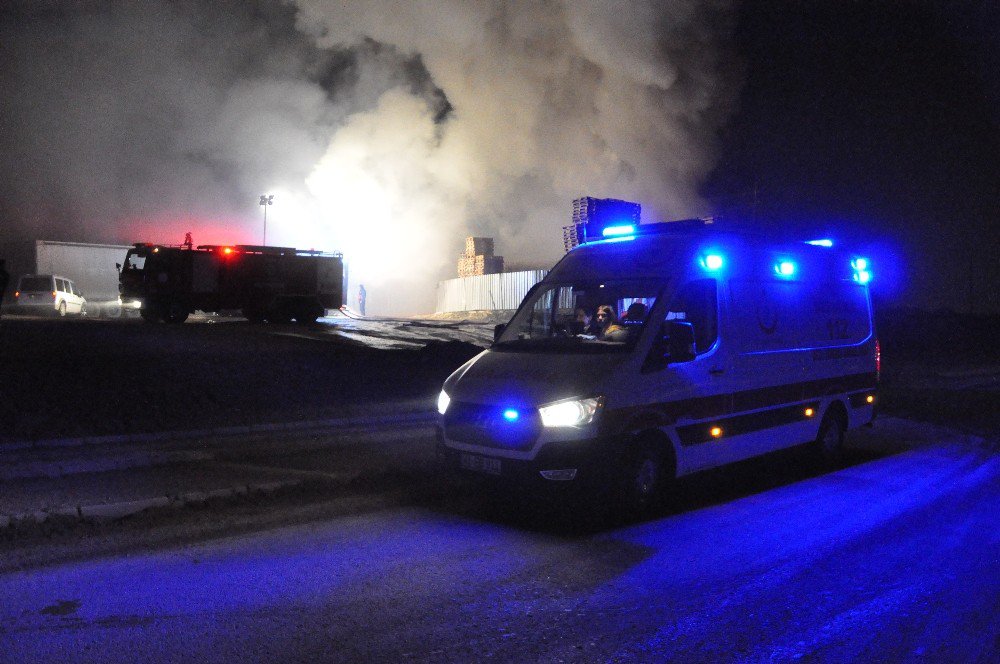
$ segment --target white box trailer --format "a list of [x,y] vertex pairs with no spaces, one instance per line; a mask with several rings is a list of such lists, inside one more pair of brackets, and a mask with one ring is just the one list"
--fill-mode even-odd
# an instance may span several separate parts
[[621,236],[573,248],[529,293],[509,323],[498,327],[495,344],[449,376],[439,398],[438,454],[453,468],[540,484],[584,485],[596,492],[610,491],[633,511],[650,504],[658,487],[674,478],[807,442],[826,458],[837,457],[846,430],[872,421],[876,408],[879,353],[867,284],[871,276],[866,259],[834,248],[805,242],[779,242],[702,227],[668,223],[617,231]]
[[3,302],[8,303],[19,277],[28,274],[57,274],[71,279],[87,301],[86,307],[89,316],[121,316],[122,309],[119,297],[117,264],[123,263],[127,251],[133,247],[126,245],[100,244],[39,240],[0,242],[0,258],[6,259],[7,271],[12,276]]

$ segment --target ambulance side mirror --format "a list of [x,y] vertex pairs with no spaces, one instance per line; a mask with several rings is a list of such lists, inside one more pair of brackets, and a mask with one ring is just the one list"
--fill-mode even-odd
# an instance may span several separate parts
[[695,341],[693,324],[685,321],[671,321],[662,325],[658,336],[651,347],[650,352],[642,368],[643,374],[664,369],[670,364],[690,361],[695,358]]
[[494,327],[493,342],[497,342],[504,331],[506,327],[506,324],[498,324]]

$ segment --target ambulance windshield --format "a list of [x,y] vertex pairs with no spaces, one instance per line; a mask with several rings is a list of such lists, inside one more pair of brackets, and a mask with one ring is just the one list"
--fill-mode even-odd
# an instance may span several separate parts
[[630,349],[635,344],[664,285],[660,280],[611,280],[600,282],[558,283],[544,283],[532,292],[492,348],[499,350],[523,351],[614,352]]

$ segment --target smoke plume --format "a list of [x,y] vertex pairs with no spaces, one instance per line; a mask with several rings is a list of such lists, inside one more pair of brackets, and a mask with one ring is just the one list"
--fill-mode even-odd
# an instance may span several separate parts
[[569,222],[572,198],[589,195],[641,201],[647,221],[709,213],[697,189],[713,165],[715,136],[733,105],[736,89],[727,43],[732,17],[730,2],[719,0],[658,2],[451,0],[428,2],[240,1],[152,0],[139,3],[90,2],[60,3],[15,2],[0,14],[0,55],[7,64],[0,76],[7,92],[0,163],[8,189],[0,202],[4,237],[131,243],[142,240],[177,243],[190,230],[196,243],[265,241],[260,194],[275,194],[274,206],[267,209],[266,243],[344,251],[354,285],[365,283],[370,312],[408,314],[432,311],[436,281],[452,277],[465,235],[492,235],[509,264],[548,267],[561,253],[561,227]]

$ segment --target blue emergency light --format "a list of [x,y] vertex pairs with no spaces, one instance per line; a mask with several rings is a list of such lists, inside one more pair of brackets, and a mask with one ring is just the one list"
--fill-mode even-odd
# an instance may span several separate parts
[[602,234],[605,237],[615,237],[634,234],[635,232],[635,226],[631,224],[623,225],[610,226],[603,229]]
[[775,264],[774,268],[777,275],[781,277],[793,277],[796,271],[796,265],[794,262],[787,260],[782,260]]
[[807,244],[829,248],[833,246],[833,241],[830,239],[819,239],[815,240],[811,240],[806,242]]
[[724,259],[722,255],[716,254],[709,254],[702,257],[701,264],[706,270],[713,271],[719,270],[724,264]]
[[519,418],[519,411],[515,409],[506,409],[503,413],[503,418],[509,422],[516,422]]
[[851,261],[851,266],[855,273],[853,279],[858,283],[863,285],[869,283],[872,277],[872,273],[868,269],[868,262],[866,258],[859,257]]

